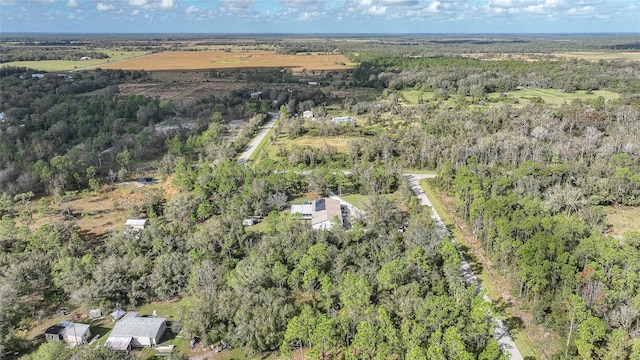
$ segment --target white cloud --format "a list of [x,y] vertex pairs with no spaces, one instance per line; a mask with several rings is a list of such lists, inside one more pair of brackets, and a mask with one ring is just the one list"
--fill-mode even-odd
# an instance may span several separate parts
[[162,0],[159,5],[160,8],[164,9],[168,9],[172,8],[176,5],[174,1],[175,0]]
[[185,10],[186,14],[190,14],[198,12],[200,9],[198,7],[194,6],[190,6]]
[[389,6],[414,6],[419,5],[419,1],[417,0],[382,0],[382,4]]
[[133,16],[137,16],[140,12],[140,10],[136,9],[132,11],[131,14]]
[[388,7],[384,6],[375,5],[370,7],[363,10],[363,13],[368,15],[381,16],[386,14],[387,8]]
[[326,1],[320,0],[281,0],[280,2],[283,7],[288,8],[292,8],[313,9],[319,9],[323,7]]
[[257,0],[221,0],[220,5],[220,9],[236,13],[250,11],[253,6]]
[[570,8],[567,12],[568,14],[573,15],[581,15],[581,16],[594,14],[595,10],[594,6],[588,5],[587,6]]
[[96,5],[96,9],[99,11],[107,11],[114,10],[115,8],[115,6],[111,4],[107,4],[100,2]]
[[429,13],[437,13],[440,3],[437,1],[433,1],[430,5],[423,9],[424,12]]
[[146,5],[147,4],[147,0],[129,0],[129,4],[132,6],[141,7]]
[[508,8],[513,6],[512,0],[492,0],[487,4],[490,6],[505,8]]
[[68,0],[66,6],[69,7],[77,7],[78,5],[78,4],[77,0]]

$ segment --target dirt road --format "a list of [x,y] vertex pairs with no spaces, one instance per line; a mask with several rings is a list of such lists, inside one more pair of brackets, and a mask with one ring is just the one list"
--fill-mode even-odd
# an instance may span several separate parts
[[276,113],[269,113],[271,118],[265,126],[260,130],[255,138],[251,142],[246,149],[241,155],[238,160],[238,163],[246,163],[255,151],[262,140],[264,139],[268,132],[273,127],[275,123],[279,118],[280,112]]
[[[510,354],[509,360],[524,360],[511,336],[501,320],[497,316],[494,320],[494,336],[503,352]],[[430,201],[419,184],[419,181],[426,178],[434,178],[436,175],[414,174],[404,174],[410,182],[411,188],[414,193],[419,199],[422,206],[427,206],[431,207],[433,216],[440,228],[448,233],[445,225],[439,215],[433,207]],[[477,278],[469,264],[461,253],[461,274],[465,282],[469,285],[474,286],[477,294],[481,292],[481,286]],[[490,302],[489,296],[484,295],[483,300]],[[450,237],[453,242],[453,236]]]

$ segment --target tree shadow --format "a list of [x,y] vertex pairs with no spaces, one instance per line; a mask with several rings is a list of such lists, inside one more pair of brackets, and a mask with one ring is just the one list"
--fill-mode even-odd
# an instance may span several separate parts
[[521,317],[513,316],[502,319],[503,323],[509,331],[509,332],[512,336],[515,334],[519,333],[524,327],[524,323]]

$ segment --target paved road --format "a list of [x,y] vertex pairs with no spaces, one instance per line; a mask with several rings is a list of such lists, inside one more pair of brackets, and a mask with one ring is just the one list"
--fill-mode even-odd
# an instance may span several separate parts
[[260,130],[255,138],[251,142],[246,149],[241,155],[238,160],[238,163],[246,163],[249,159],[257,147],[267,134],[269,130],[273,127],[276,121],[278,120],[280,113],[269,113],[271,118],[265,126]]
[[[508,353],[510,360],[524,360],[508,331],[501,320],[496,317],[494,321],[495,326],[494,331],[494,337],[497,340],[502,351]],[[422,206],[429,206],[432,210],[432,216],[440,228],[444,231],[448,232],[444,224],[439,215],[433,207],[430,201],[419,184],[419,181],[426,178],[433,178],[437,175],[415,174],[404,174],[410,182],[411,188],[414,193],[419,199]],[[460,254],[461,260],[461,275],[466,283],[475,287],[476,294],[480,294],[481,286],[472,269],[462,254]],[[485,301],[490,302],[488,296],[484,295],[483,298]],[[449,236],[453,241],[453,237]]]

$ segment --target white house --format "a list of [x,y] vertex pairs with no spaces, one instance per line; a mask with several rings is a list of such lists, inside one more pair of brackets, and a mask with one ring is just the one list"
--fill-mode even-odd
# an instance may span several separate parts
[[116,323],[108,339],[106,340],[105,347],[113,350],[128,351],[133,348],[148,347],[154,346],[160,343],[161,338],[166,330],[166,318],[141,317],[131,316],[126,316]]
[[291,205],[291,214],[300,214],[303,220],[310,220],[313,229],[331,229],[334,224],[333,220],[336,216],[341,225],[344,221],[341,206],[339,200],[327,198],[315,200],[312,202],[305,202],[305,204],[299,205]]
[[91,60],[91,57],[87,56],[83,56],[79,59],[83,61],[87,60]]
[[303,118],[307,118],[312,119],[313,117],[313,111],[309,110],[307,110],[303,112]]

